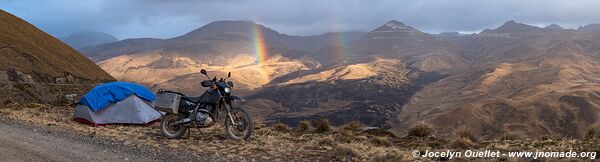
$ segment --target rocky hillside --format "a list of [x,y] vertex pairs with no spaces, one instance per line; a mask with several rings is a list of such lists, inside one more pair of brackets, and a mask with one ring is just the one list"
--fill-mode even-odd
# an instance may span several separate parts
[[[236,90],[251,99],[245,106],[255,112],[256,118],[293,125],[302,120],[327,117],[335,124],[340,124],[353,120],[358,120],[371,126],[389,128],[397,134],[403,134],[407,127],[418,121],[429,122],[438,127],[442,135],[451,133],[453,126],[467,123],[476,130],[477,134],[486,137],[496,137],[509,132],[518,132],[529,135],[550,134],[560,136],[580,137],[591,124],[600,122],[598,65],[600,58],[600,29],[595,25],[587,25],[576,30],[563,29],[556,24],[543,28],[510,21],[499,27],[485,30],[478,34],[464,35],[455,33],[429,34],[398,21],[392,20],[354,40],[341,44],[328,44],[318,47],[309,43],[298,43],[308,39],[282,34],[269,28],[245,21],[221,21],[212,23],[179,37],[168,39],[141,39],[127,40],[88,48],[88,56],[100,60],[99,65],[119,79],[143,83],[153,87],[180,90],[194,94],[203,90],[197,83],[205,77],[198,74],[199,69],[204,68],[222,77],[230,70],[240,88]],[[254,49],[255,41],[253,27],[259,27],[268,46],[268,56],[258,65]]]
[[63,93],[55,91],[64,90],[66,93],[75,87],[61,87],[56,85],[73,85],[90,84],[114,80],[111,76],[97,66],[90,60],[59,40],[45,33],[27,22],[4,11],[0,11],[0,86],[3,90],[0,96],[3,100],[0,104],[23,100],[45,102],[53,102],[57,97],[53,95]]
[[[144,39],[126,40],[102,45],[86,49],[88,56],[101,61],[97,64],[119,80],[141,83],[155,89],[168,89],[182,91],[194,95],[198,95],[205,90],[198,83],[206,78],[200,73],[200,69],[207,69],[212,76],[224,77],[227,72],[233,72],[232,80],[236,82],[238,92],[245,93],[252,91],[268,83],[273,79],[293,72],[313,69],[321,66],[319,62],[310,57],[307,53],[288,46],[278,40],[290,37],[253,22],[245,21],[219,21],[207,25],[181,36],[165,40],[155,39]],[[263,60],[258,60],[255,53],[257,41],[267,44]],[[256,31],[262,34],[261,40],[257,40]]]
[[[269,121],[286,123],[292,125],[302,120],[309,120],[321,117],[327,117],[336,125],[355,120],[377,127],[392,128],[386,121],[393,118],[406,102],[418,91],[428,84],[446,77],[449,73],[460,70],[465,68],[468,61],[458,54],[464,49],[454,43],[437,39],[431,35],[417,30],[398,21],[390,21],[380,27],[366,34],[362,37],[345,45],[344,50],[345,57],[343,61],[337,60],[338,64],[300,73],[295,73],[276,79],[268,86],[248,97],[252,100],[246,105],[256,111],[260,111],[261,117]],[[273,109],[266,110],[262,107],[272,107]]]
[[468,123],[484,136],[498,136],[508,132],[519,132],[530,135],[554,135],[580,137],[593,124],[600,122],[600,111],[598,99],[599,86],[598,64],[600,60],[600,30],[578,31],[553,27],[541,28],[509,21],[495,29],[490,29],[455,41],[468,51],[463,55],[474,62],[468,70],[449,77],[426,87],[415,95],[398,113],[396,120],[389,121],[397,132],[402,132],[407,126],[416,121],[429,121],[448,131],[456,123]]
[[360,120],[373,126],[388,127],[396,133],[401,134],[411,125],[419,121],[429,122],[440,128],[441,134],[450,134],[456,125],[467,123],[477,130],[477,134],[487,137],[497,137],[512,131],[533,136],[547,134],[558,136],[582,137],[591,125],[600,122],[600,110],[597,103],[599,82],[597,65],[600,52],[599,31],[589,27],[585,30],[577,31],[555,27],[541,28],[510,21],[495,29],[489,29],[475,35],[458,35],[451,38],[430,35],[397,21],[391,21],[346,46],[347,62],[338,66],[323,68],[277,80],[280,82],[252,95],[251,107],[274,107],[268,111],[261,111],[267,120],[273,120],[293,124],[300,120],[326,116],[335,124],[355,120]]

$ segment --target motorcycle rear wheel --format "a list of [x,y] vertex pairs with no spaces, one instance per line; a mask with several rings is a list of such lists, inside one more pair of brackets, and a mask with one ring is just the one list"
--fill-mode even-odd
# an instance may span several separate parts
[[163,117],[161,121],[160,126],[161,133],[166,137],[170,139],[180,138],[184,136],[187,131],[188,128],[184,126],[178,125],[180,126],[169,126],[170,123],[183,119],[185,116],[182,114],[176,114],[170,113]]
[[251,136],[253,129],[253,122],[251,114],[245,110],[240,108],[232,108],[230,113],[232,116],[233,120],[235,120],[236,125],[233,124],[228,115],[225,119],[225,127],[228,137],[233,140],[237,140],[238,141],[243,139],[247,139]]

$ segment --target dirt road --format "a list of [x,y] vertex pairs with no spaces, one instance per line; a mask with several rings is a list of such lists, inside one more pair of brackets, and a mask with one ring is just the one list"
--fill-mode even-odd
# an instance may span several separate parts
[[146,150],[114,143],[110,141],[87,137],[73,133],[25,124],[0,119],[0,161],[97,161],[190,161],[211,161],[215,159],[197,157],[181,156],[173,154],[164,153],[164,151]]

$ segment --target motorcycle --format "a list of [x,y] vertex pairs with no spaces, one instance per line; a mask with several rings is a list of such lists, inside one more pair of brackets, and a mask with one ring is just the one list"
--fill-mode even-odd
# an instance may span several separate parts
[[189,128],[207,128],[213,126],[219,121],[221,115],[225,115],[224,124],[228,138],[235,140],[240,140],[249,138],[252,133],[253,127],[252,117],[250,113],[244,109],[239,107],[233,107],[234,102],[246,102],[243,98],[237,96],[231,95],[231,90],[234,86],[233,82],[225,80],[231,77],[231,72],[229,72],[227,78],[218,80],[215,76],[212,80],[208,75],[206,70],[202,69],[201,73],[209,78],[201,82],[202,87],[210,87],[200,96],[194,97],[190,97],[178,92],[159,90],[158,94],[172,93],[178,95],[179,103],[171,112],[167,112],[163,117],[160,124],[161,133],[166,137],[171,139],[180,138],[186,133]]

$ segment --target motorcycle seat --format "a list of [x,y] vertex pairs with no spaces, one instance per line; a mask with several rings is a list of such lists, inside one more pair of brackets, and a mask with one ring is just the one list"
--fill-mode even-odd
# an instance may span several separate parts
[[185,100],[187,100],[193,102],[198,103],[202,97],[203,96],[190,97],[192,96],[182,96],[181,98]]

